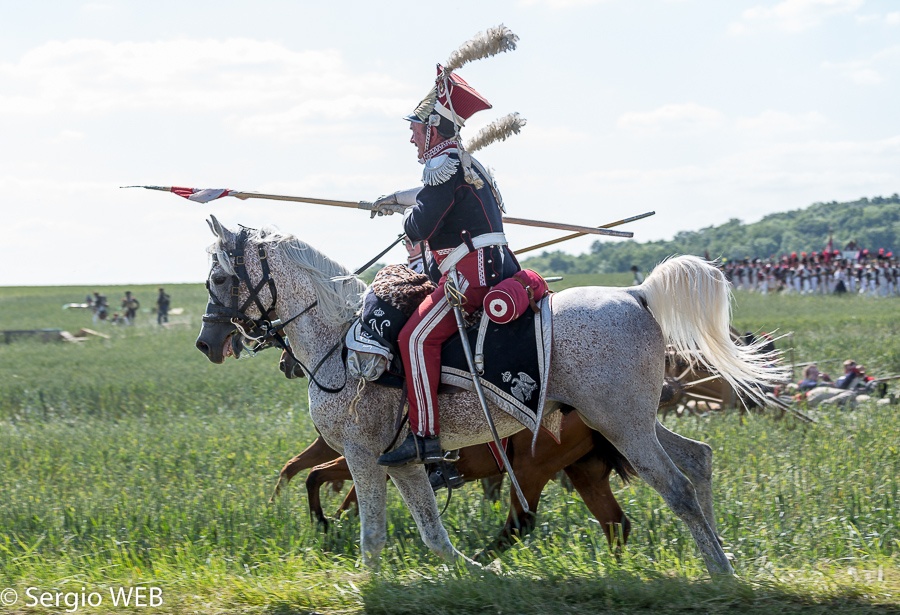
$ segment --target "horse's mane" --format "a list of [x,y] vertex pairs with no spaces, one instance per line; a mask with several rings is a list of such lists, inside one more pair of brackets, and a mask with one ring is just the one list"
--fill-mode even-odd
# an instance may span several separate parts
[[[284,233],[273,227],[265,227],[257,231],[251,231],[248,240],[256,243],[267,244],[279,250],[291,261],[302,268],[307,274],[315,290],[318,302],[318,308],[325,319],[336,324],[345,323],[353,318],[360,306],[361,296],[366,290],[366,284],[343,266],[292,234]],[[221,251],[221,240],[213,247],[217,251]]]

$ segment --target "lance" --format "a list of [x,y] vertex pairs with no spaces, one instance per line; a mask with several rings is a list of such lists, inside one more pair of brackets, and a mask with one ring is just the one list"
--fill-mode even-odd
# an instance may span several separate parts
[[[521,254],[580,237],[584,236],[587,233],[581,232],[577,232],[572,234],[530,246],[523,249],[514,250],[516,254]],[[607,229],[655,215],[655,211],[650,211],[645,213],[623,219],[603,225],[597,228]]]
[[[357,202],[305,197],[246,192],[224,189],[201,189],[181,187],[149,186],[124,186],[121,188],[142,188],[170,192],[192,201],[202,203],[229,196],[244,200],[252,198],[261,199],[315,204],[338,207],[360,209],[370,211],[374,211],[374,204],[366,201]],[[509,217],[503,216],[503,222],[510,224],[573,231],[578,233],[602,235],[626,238],[632,238],[634,233],[622,231],[616,231],[601,227],[590,227],[564,223]]]

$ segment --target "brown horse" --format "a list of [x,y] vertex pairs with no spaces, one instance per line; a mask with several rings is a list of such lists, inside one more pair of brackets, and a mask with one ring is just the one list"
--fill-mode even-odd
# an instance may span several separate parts
[[[536,525],[536,512],[544,486],[561,471],[569,478],[588,508],[604,529],[611,548],[618,548],[627,541],[631,524],[616,500],[609,482],[610,473],[615,470],[626,483],[635,473],[626,460],[602,435],[586,426],[576,412],[563,412],[558,443],[546,429],[539,432],[532,456],[532,434],[524,430],[508,438],[506,451],[531,512],[525,513],[516,495],[510,493],[510,508],[505,525],[493,542],[482,550],[476,559],[486,560],[508,549],[517,539],[530,533]],[[322,439],[318,438],[312,445],[286,463],[282,469],[272,498],[300,471],[313,467],[306,481],[311,516],[327,528],[327,521],[321,505],[320,488],[324,483],[353,480],[346,461]],[[466,481],[502,477],[502,471],[488,445],[476,445],[460,449],[456,467]],[[283,353],[280,368],[288,378],[300,376],[290,358]],[[356,502],[355,490],[351,489],[338,510],[339,515]]]

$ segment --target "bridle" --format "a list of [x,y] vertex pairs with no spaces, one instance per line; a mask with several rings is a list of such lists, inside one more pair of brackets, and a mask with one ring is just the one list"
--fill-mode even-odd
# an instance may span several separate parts
[[[245,347],[253,354],[275,345],[284,351],[298,364],[317,387],[328,393],[339,393],[346,385],[346,367],[344,384],[337,388],[322,385],[314,376],[324,363],[343,343],[343,335],[311,371],[295,356],[283,331],[287,325],[316,307],[318,299],[287,320],[273,320],[277,298],[277,288],[270,274],[267,250],[261,245],[255,246],[262,270],[262,276],[258,284],[253,285],[246,267],[245,248],[251,229],[242,228],[236,239],[234,249],[223,251],[228,256],[233,272],[227,304],[215,293],[208,277],[206,284],[210,299],[202,319],[204,323],[233,325],[244,340],[250,341],[253,345]],[[260,296],[263,288],[269,288],[271,303],[269,307],[265,307]],[[246,312],[254,304],[260,314],[259,318],[250,317]],[[248,292],[248,298],[239,305],[242,285]],[[219,255],[214,253],[212,257],[214,262],[219,262]]]

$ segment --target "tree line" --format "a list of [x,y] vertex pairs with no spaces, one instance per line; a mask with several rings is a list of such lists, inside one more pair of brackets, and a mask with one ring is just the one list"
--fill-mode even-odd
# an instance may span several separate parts
[[851,242],[874,253],[883,248],[897,253],[900,245],[900,196],[896,193],[888,197],[863,198],[850,202],[815,203],[804,209],[771,214],[752,224],[746,224],[738,219],[732,219],[722,225],[706,227],[696,231],[681,231],[671,240],[640,242],[629,240],[620,242],[594,241],[589,253],[574,256],[560,251],[546,252],[523,260],[522,265],[548,275],[627,272],[635,265],[645,272],[667,257],[676,254],[688,254],[730,261],[748,259],[776,259],[794,252],[821,252],[833,237],[833,249],[842,250]]

